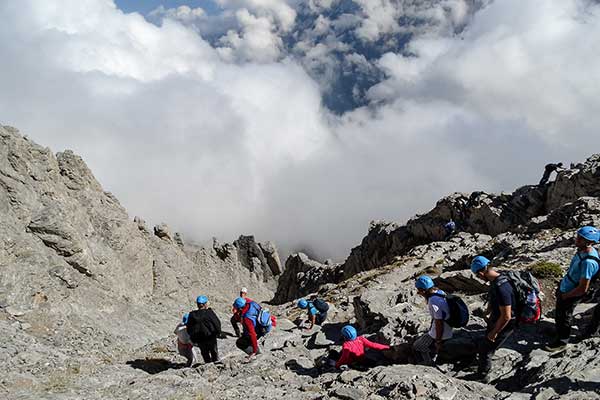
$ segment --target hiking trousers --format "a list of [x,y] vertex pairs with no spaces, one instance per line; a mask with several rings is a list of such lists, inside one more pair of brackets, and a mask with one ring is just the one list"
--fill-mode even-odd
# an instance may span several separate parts
[[565,299],[561,299],[560,294],[561,294],[560,290],[556,290],[555,324],[557,340],[564,343],[568,343],[571,333],[571,328],[573,321],[573,313],[577,304],[582,300],[583,296]]
[[201,354],[205,363],[207,363],[219,361],[218,349],[217,344],[217,338],[215,337],[206,340],[198,344],[199,349],[200,347]]
[[478,373],[487,374],[491,369],[493,356],[498,348],[503,345],[506,340],[513,334],[515,327],[515,323],[512,319],[497,336],[495,341],[491,342],[487,337],[488,333],[493,329],[495,322],[493,324],[489,324],[484,337],[479,341],[478,358]]
[[433,360],[431,356],[433,352],[435,355],[435,339],[431,337],[427,332],[414,341],[413,348],[416,354],[420,358],[418,362],[429,366],[433,365]]

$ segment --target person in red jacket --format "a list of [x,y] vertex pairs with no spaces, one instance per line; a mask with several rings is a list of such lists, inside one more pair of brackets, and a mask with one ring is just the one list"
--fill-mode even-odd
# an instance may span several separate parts
[[241,319],[243,330],[242,336],[236,341],[236,346],[247,353],[249,360],[259,353],[258,339],[267,334],[268,330],[264,328],[256,322],[261,310],[261,306],[257,303],[253,301],[247,302],[246,299],[240,297],[236,299],[233,305],[238,311]]
[[[238,309],[234,306],[232,306],[232,316],[230,321],[234,330],[235,337],[241,337],[241,332],[238,324],[242,323],[242,319],[240,309]],[[247,303],[251,303],[253,300],[247,297],[247,290],[244,286],[240,290],[240,297],[245,299]]]
[[342,328],[342,336],[344,337],[345,341],[343,345],[341,354],[335,365],[338,369],[345,365],[349,365],[355,363],[363,363],[365,360],[365,348],[377,350],[386,350],[390,348],[390,346],[373,342],[370,341],[363,336],[358,337],[356,329],[349,325],[347,325]]

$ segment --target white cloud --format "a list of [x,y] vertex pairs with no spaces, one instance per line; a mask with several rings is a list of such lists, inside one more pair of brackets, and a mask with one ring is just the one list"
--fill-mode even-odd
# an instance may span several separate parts
[[226,60],[231,61],[245,62],[248,61],[264,63],[276,61],[280,56],[280,50],[283,45],[282,41],[272,23],[268,18],[262,17],[256,17],[251,14],[245,9],[241,9],[236,12],[236,17],[241,28],[241,33],[239,34],[234,30],[229,30],[226,36],[221,37],[219,44],[223,46],[218,49],[220,53]]
[[[223,1],[226,11],[213,18],[192,9],[173,10],[157,27],[135,14],[122,14],[109,0],[27,1],[0,3],[0,56],[4,65],[0,80],[0,118],[54,149],[72,148],[83,156],[106,188],[113,191],[130,211],[156,223],[163,220],[192,237],[203,240],[215,234],[228,241],[241,233],[255,233],[262,239],[274,239],[287,249],[306,245],[327,256],[343,257],[359,241],[372,218],[403,219],[431,207],[439,197],[454,190],[511,189],[517,184],[537,181],[540,166],[549,160],[580,160],[598,146],[600,58],[598,5],[584,0],[467,2],[487,6],[474,15],[464,1],[388,2],[397,15],[424,16],[433,22],[420,27],[399,25],[381,17],[376,7],[367,8],[379,35],[397,30],[417,32],[407,52],[385,54],[376,64],[335,35],[341,30],[364,26],[365,15],[323,19],[292,47],[302,56],[302,67],[282,49],[282,35],[294,30],[296,12],[289,3],[278,1]],[[371,104],[336,118],[320,105],[322,89],[340,73],[357,69],[371,77],[381,67],[388,78],[369,91]],[[200,21],[225,21],[227,50],[205,41]],[[305,71],[321,75],[318,84]]]

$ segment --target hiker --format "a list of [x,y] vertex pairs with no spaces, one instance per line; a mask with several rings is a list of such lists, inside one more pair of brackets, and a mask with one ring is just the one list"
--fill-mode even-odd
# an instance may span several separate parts
[[555,164],[553,163],[547,164],[545,167],[543,175],[539,183],[539,187],[545,185],[548,181],[552,172],[557,172],[557,173],[563,170],[564,170],[562,162],[560,162]]
[[233,306],[240,315],[243,331],[242,335],[236,342],[236,346],[248,354],[248,359],[252,359],[260,352],[258,344],[258,340],[268,334],[273,326],[275,326],[275,318],[271,316],[268,310],[262,308],[259,303],[253,301],[247,302],[245,298],[239,297],[234,301]]
[[205,363],[207,363],[219,361],[217,339],[221,334],[221,323],[219,319],[212,309],[208,307],[208,298],[203,295],[197,297],[196,301],[198,309],[189,313],[188,321],[187,325],[189,334],[193,343],[199,347]]
[[296,303],[299,308],[307,310],[308,320],[309,326],[303,329],[310,330],[316,325],[322,325],[325,320],[326,320],[329,307],[329,305],[323,300],[316,298],[310,301],[302,298]]
[[[555,322],[556,328],[556,337],[554,341],[545,346],[545,350],[553,352],[561,350],[565,348],[569,341],[573,319],[573,312],[575,307],[582,299],[589,289],[592,278],[598,273],[599,265],[598,253],[592,244],[600,242],[600,231],[596,228],[592,226],[584,226],[577,230],[575,241],[577,252],[573,257],[566,275],[561,280],[556,292]],[[593,319],[591,329],[597,328],[597,321],[600,311],[595,310]]]
[[388,350],[390,346],[373,342],[370,341],[363,336],[358,337],[356,329],[349,325],[347,325],[342,328],[341,333],[344,340],[341,354],[336,351],[329,351],[329,358],[336,361],[335,367],[339,369],[344,369],[353,364],[356,365],[361,365],[370,366],[375,364],[377,357],[371,353],[368,349],[379,350]]
[[444,240],[448,240],[453,235],[456,230],[456,224],[453,220],[449,220],[444,226],[444,230],[445,234],[444,236]]
[[423,275],[416,279],[415,284],[419,295],[423,296],[427,302],[429,312],[432,318],[430,328],[428,332],[418,338],[413,345],[416,355],[420,357],[419,363],[426,365],[432,366],[434,362],[431,356],[432,352],[437,355],[442,348],[444,341],[450,339],[453,334],[453,329],[446,321],[450,316],[450,309],[444,292],[436,287],[432,279],[428,276]]
[[[233,305],[232,308],[232,312],[233,314],[230,320],[234,330],[235,336],[239,338],[241,336],[241,332],[238,324],[242,323],[241,322],[241,316],[239,312],[239,309],[236,309]],[[245,299],[247,303],[252,302],[252,299],[248,298],[247,295],[247,289],[246,287],[242,287],[239,293],[239,297]]]
[[516,325],[515,320],[514,306],[516,305],[516,299],[513,287],[507,278],[496,271],[489,264],[489,260],[483,256],[476,256],[471,263],[471,271],[480,279],[486,282],[490,282],[490,288],[488,294],[487,326],[485,336],[479,341],[478,358],[478,368],[476,377],[484,383],[489,383],[489,374],[492,364],[492,358],[495,352],[508,338],[514,331]]
[[174,331],[177,336],[177,345],[178,353],[186,358],[187,362],[185,366],[190,367],[196,363],[196,355],[194,350],[192,341],[187,331],[187,326],[189,315],[187,312],[183,317],[181,322],[179,322]]

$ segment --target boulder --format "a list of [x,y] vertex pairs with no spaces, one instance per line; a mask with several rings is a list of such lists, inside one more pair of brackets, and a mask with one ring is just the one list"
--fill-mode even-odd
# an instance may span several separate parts
[[162,223],[160,224],[155,226],[154,229],[154,235],[159,238],[170,242],[171,241],[173,240],[172,235],[169,228],[166,223]]

